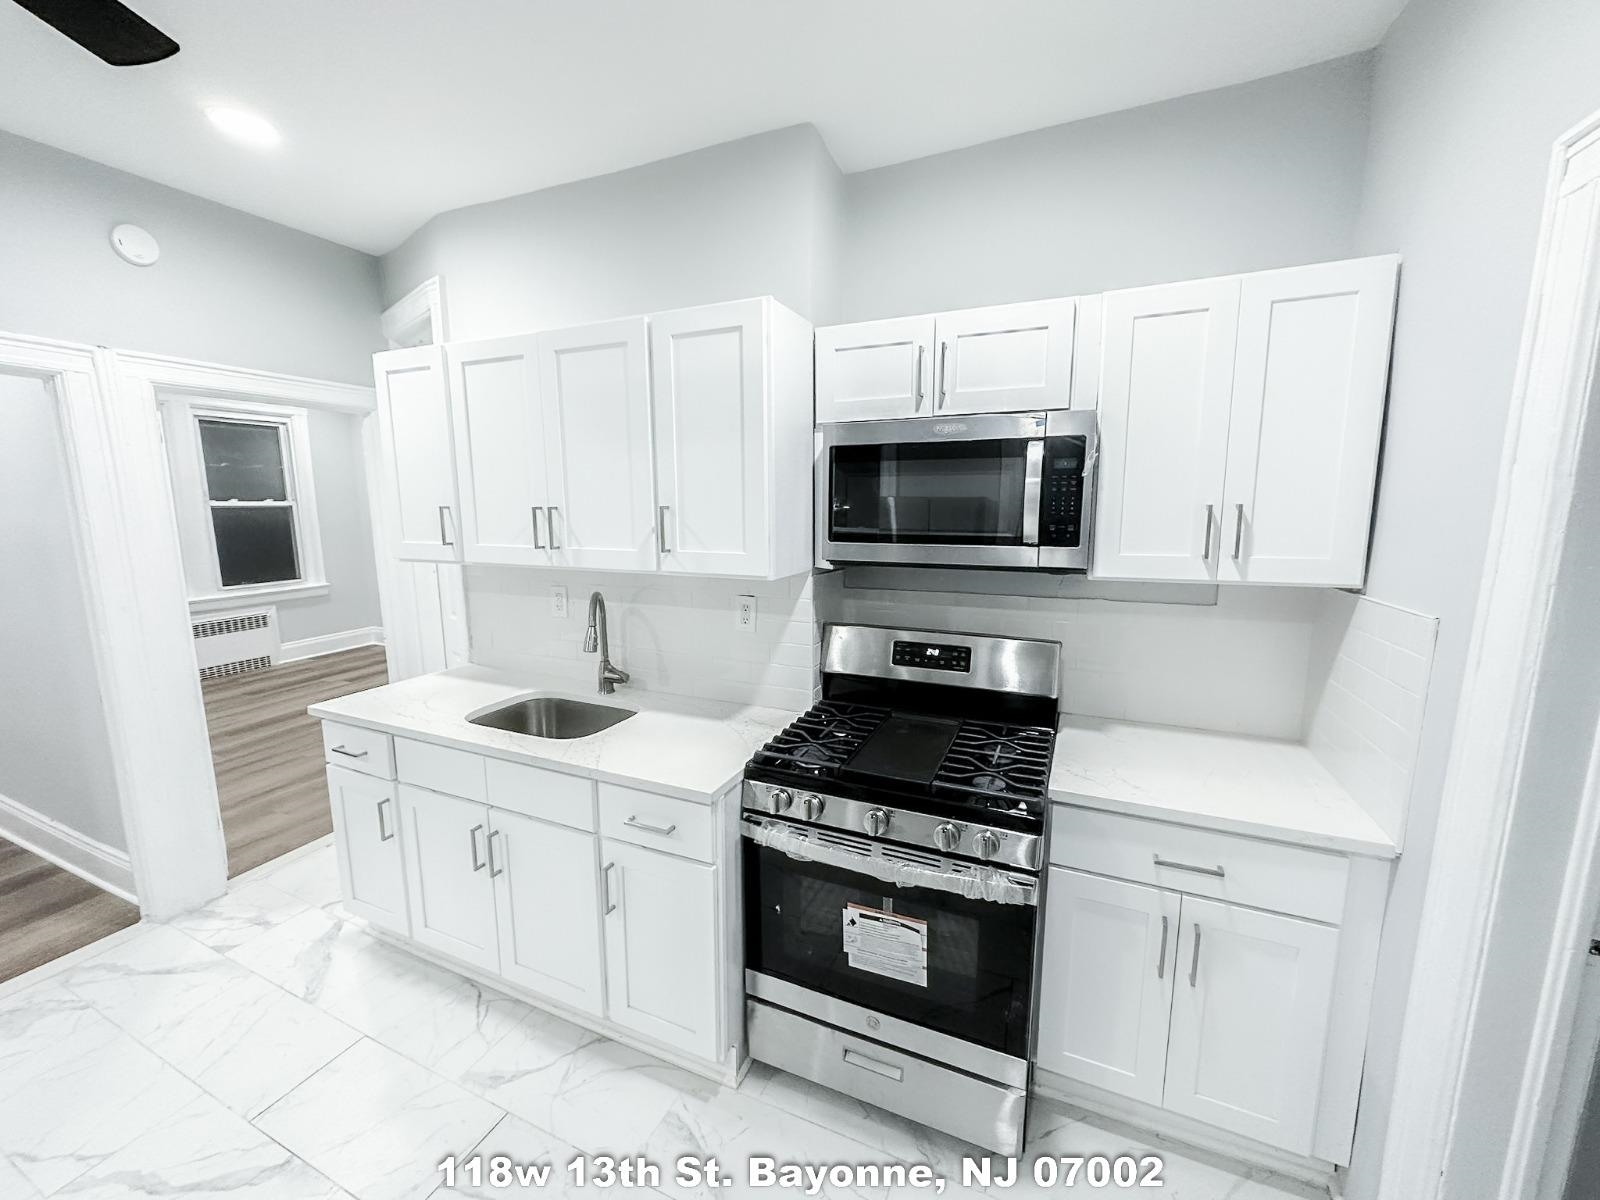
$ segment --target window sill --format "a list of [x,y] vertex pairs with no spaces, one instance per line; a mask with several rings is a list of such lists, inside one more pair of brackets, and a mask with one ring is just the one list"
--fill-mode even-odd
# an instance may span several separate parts
[[282,601],[306,599],[328,595],[331,591],[331,585],[323,581],[293,581],[293,582],[265,584],[229,589],[223,592],[191,597],[188,604],[192,613],[210,612],[248,606],[253,603],[267,600]]

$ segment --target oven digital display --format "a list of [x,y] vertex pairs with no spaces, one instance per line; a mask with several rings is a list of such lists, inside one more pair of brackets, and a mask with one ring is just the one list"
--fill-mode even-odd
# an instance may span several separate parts
[[896,666],[965,673],[971,672],[971,651],[969,647],[895,640],[892,646],[892,664]]

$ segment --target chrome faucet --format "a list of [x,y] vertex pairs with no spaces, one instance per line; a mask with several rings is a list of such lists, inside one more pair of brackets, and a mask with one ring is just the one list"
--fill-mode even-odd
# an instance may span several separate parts
[[599,652],[598,688],[599,694],[613,694],[616,684],[629,682],[629,674],[612,664],[609,659],[607,615],[604,599],[600,591],[595,590],[590,597],[588,612],[588,622],[583,647],[585,653]]

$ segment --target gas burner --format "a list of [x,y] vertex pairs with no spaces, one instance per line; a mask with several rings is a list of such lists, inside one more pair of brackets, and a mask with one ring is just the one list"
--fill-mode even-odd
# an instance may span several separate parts
[[821,702],[810,709],[758,752],[752,760],[756,765],[802,773],[810,777],[832,777],[849,760],[889,714],[887,710],[838,702]]

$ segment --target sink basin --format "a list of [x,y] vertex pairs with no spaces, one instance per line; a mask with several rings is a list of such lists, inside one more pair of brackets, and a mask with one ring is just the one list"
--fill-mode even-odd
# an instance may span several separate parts
[[511,704],[468,719],[472,724],[549,739],[568,740],[588,736],[613,726],[635,715],[634,710],[583,702],[560,697],[536,697]]

